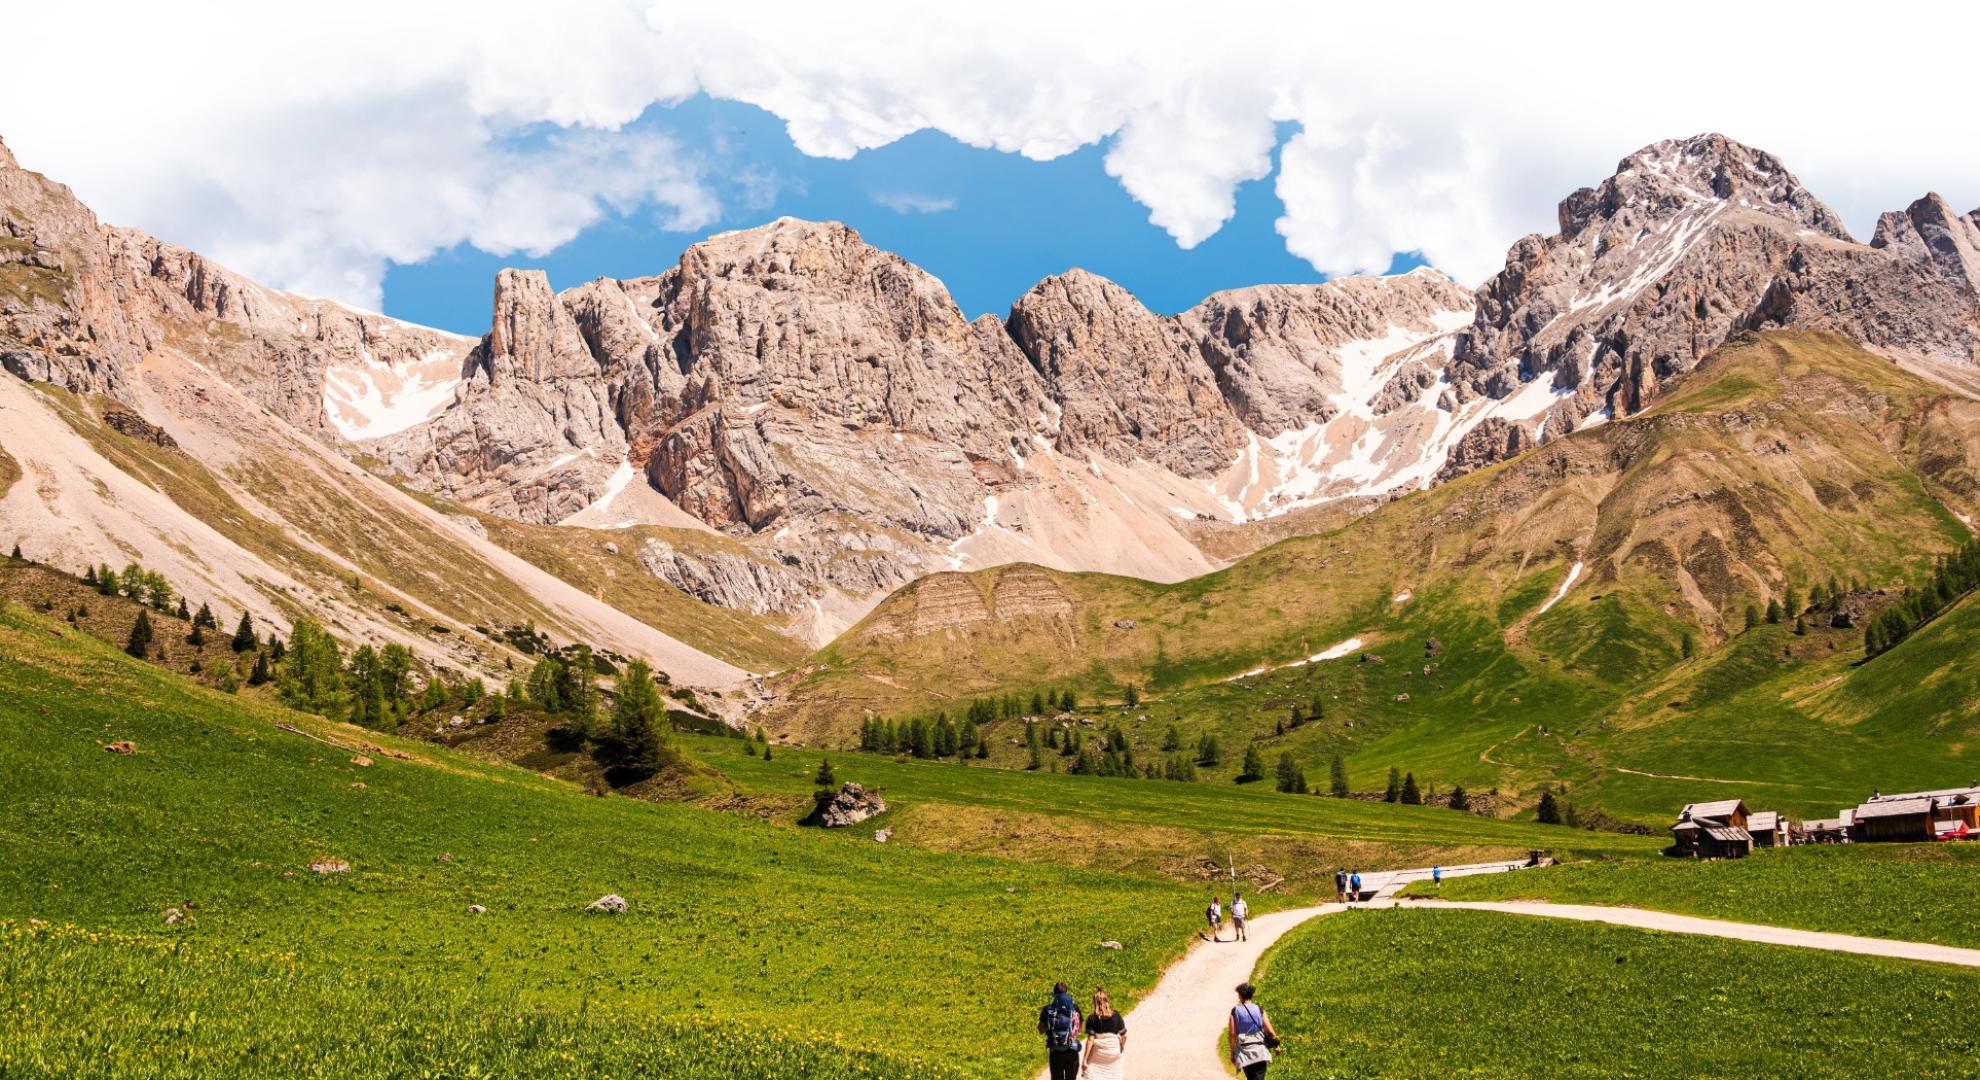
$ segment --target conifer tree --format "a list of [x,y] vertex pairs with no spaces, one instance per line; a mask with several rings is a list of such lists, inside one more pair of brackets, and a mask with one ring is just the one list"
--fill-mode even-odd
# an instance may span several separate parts
[[82,581],[85,585],[96,586],[98,583],[97,568],[92,565],[87,567],[83,576]]
[[1197,750],[1197,762],[1206,767],[1214,767],[1221,763],[1221,748],[1218,740],[1214,734],[1206,733],[1199,738]]
[[185,598],[182,595],[178,600],[176,613],[176,617],[182,621],[191,621],[192,617]]
[[1536,822],[1543,824],[1556,825],[1561,824],[1561,813],[1552,791],[1544,791],[1536,809]]
[[234,627],[234,640],[228,642],[235,652],[252,652],[261,645],[253,630],[253,616],[242,611],[242,619],[239,626]]
[[[208,629],[218,630],[218,624],[208,604],[203,602],[200,609],[195,614],[192,620]],[[182,610],[184,605],[182,600]]]
[[822,759],[814,777],[814,785],[821,788],[836,788],[838,784],[835,771],[829,759]]
[[1139,706],[1141,698],[1138,686],[1129,683],[1124,690],[1124,702],[1127,709],[1134,709]]
[[665,764],[665,733],[662,725],[665,709],[648,663],[636,657],[629,662],[618,680],[614,704],[605,736],[599,740],[596,756],[611,772],[617,782],[637,781],[655,775]]
[[1454,787],[1447,798],[1447,804],[1450,809],[1461,811],[1468,811],[1470,807],[1469,797],[1464,787],[1460,784]]
[[1782,606],[1778,600],[1770,598],[1766,610],[1765,621],[1769,624],[1779,624],[1783,616]]
[[1256,743],[1252,743],[1247,747],[1241,770],[1236,781],[1242,783],[1256,781],[1264,778],[1264,763]]
[[271,679],[268,654],[258,651],[248,682],[249,686],[260,686],[268,683]]
[[1042,763],[1042,758],[1039,734],[1035,720],[1026,720],[1026,738],[1028,754],[1028,760],[1027,769],[1034,771],[1040,770]]
[[1336,798],[1347,798],[1350,794],[1348,775],[1342,754],[1336,752],[1333,756],[1330,766],[1330,794]]
[[1171,753],[1181,749],[1181,735],[1176,725],[1171,724],[1166,731],[1161,748],[1165,753]]
[[1043,716],[1047,710],[1041,692],[1034,691],[1031,701],[1030,715],[1035,716]]
[[1745,611],[1745,628],[1750,631],[1760,625],[1762,621],[1762,615],[1761,610],[1757,604],[1747,604]]
[[1284,793],[1294,793],[1295,781],[1298,777],[1299,771],[1296,760],[1290,751],[1280,753],[1276,768],[1276,777],[1277,789]]
[[153,640],[153,630],[147,610],[140,608],[135,621],[127,639],[125,650],[127,654],[139,659],[145,659],[149,655]]
[[1422,805],[1423,799],[1412,772],[1405,776],[1399,799],[1401,803],[1409,805]]
[[1389,771],[1387,785],[1384,792],[1383,801],[1396,804],[1400,799],[1401,793],[1401,772],[1393,765]]
[[12,549],[10,557],[16,561],[25,561],[20,544],[17,539]]
[[194,621],[187,639],[189,645],[197,649],[203,649],[205,642],[204,628],[198,623]]
[[315,621],[306,618],[296,621],[276,679],[283,700],[293,707],[327,716],[341,716],[347,696],[342,676],[341,652],[337,644]]

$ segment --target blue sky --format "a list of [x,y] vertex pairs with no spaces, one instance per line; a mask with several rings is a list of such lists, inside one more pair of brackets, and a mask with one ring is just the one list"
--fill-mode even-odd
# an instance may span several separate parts
[[[703,179],[721,198],[720,221],[692,232],[670,231],[652,208],[610,217],[543,257],[495,256],[461,243],[415,264],[390,264],[384,282],[384,312],[397,318],[474,335],[487,330],[493,275],[505,265],[543,269],[560,290],[597,276],[631,277],[662,273],[691,244],[712,232],[758,225],[782,215],[847,222],[878,247],[899,253],[942,279],[966,315],[1004,314],[1014,300],[1039,279],[1078,266],[1120,282],[1158,313],[1187,309],[1212,291],[1260,283],[1316,282],[1326,278],[1290,252],[1273,227],[1282,210],[1270,176],[1238,187],[1235,218],[1204,242],[1185,251],[1102,167],[1111,139],[1047,162],[970,146],[933,131],[923,131],[845,160],[807,156],[797,151],[777,117],[749,105],[697,96],[675,107],[651,107],[632,127],[665,133],[702,162]],[[1419,258],[1399,254],[1391,272],[1420,265]],[[1294,126],[1281,125],[1281,142]]]

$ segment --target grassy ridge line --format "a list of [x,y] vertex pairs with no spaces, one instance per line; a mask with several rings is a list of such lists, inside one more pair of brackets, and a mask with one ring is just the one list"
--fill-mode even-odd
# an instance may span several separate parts
[[[323,1015],[316,1039],[353,1043],[353,1062],[389,1061],[391,1029],[347,992],[351,979],[400,1016],[431,1011],[432,1062],[459,1076],[474,1062],[528,1062],[531,1074],[633,1075],[642,1059],[635,1040],[599,1036],[621,1056],[592,1071],[556,1064],[554,1049],[622,1016],[734,1024],[747,1031],[805,1031],[832,1043],[952,1062],[967,1076],[1013,1076],[1032,1062],[1035,1037],[1020,1020],[1052,978],[1111,988],[1130,1001],[1176,954],[1197,920],[1194,892],[1142,879],[875,844],[868,838],[801,831],[693,808],[589,797],[540,776],[210,693],[16,607],[0,612],[0,772],[11,780],[0,810],[0,912],[181,947],[197,959],[241,954],[240,966],[193,961],[175,974],[173,1004],[149,1026],[100,1036],[103,1013],[62,974],[66,947],[12,936],[0,943],[13,990],[46,1006],[8,1022],[54,1054],[37,1067],[59,1075],[87,1073],[98,1041],[116,1041],[120,1076],[193,1076],[197,1063],[249,1053],[251,1028],[193,1019],[227,1014],[243,987],[276,995],[299,1016]],[[158,966],[97,953],[88,963],[133,1001]],[[348,752],[272,727],[276,719],[333,740],[363,737],[386,751],[359,767]],[[583,915],[581,906],[607,891],[627,896],[633,910],[618,918]],[[855,1057],[832,1065],[764,1076],[858,1076]],[[305,865],[323,856],[349,860],[349,873],[314,875]],[[105,754],[102,742],[134,738],[137,755]],[[168,906],[191,912],[193,921],[164,926]],[[480,1023],[484,1008],[516,1022]]]
[[1662,1078],[1788,1076],[1850,1080],[1865,1076],[1953,1077],[1969,1075],[1979,1042],[1960,1003],[1980,992],[1980,972],[1953,967],[1472,911],[1357,911],[1316,920],[1292,932],[1268,954],[1258,979],[1261,999],[1290,1048],[1271,1069],[1274,1080],[1375,1076],[1513,1078]]
[[1829,932],[1980,948],[1980,915],[1972,901],[1980,892],[1980,846],[1953,844],[1913,845],[1860,844],[1763,851],[1748,859],[1712,861],[1678,860],[1570,865],[1527,874],[1452,879],[1437,890],[1418,884],[1410,892],[1456,900],[1531,900],[1628,906]]

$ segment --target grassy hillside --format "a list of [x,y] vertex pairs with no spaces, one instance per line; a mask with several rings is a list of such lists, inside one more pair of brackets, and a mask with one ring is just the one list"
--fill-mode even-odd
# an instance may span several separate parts
[[1541,848],[1567,858],[1648,857],[1663,847],[1665,839],[1583,831],[1498,820],[1443,809],[1282,795],[1256,784],[1242,787],[1019,772],[1005,769],[775,747],[770,762],[748,755],[737,740],[701,736],[683,742],[749,792],[783,797],[774,812],[793,818],[807,806],[819,760],[831,760],[837,776],[877,789],[891,809],[870,827],[894,829],[894,842],[1163,877],[1209,887],[1229,880],[1220,876],[1232,861],[1251,888],[1273,883],[1270,894],[1308,899],[1330,895],[1335,867],[1377,870],[1517,858]]
[[1269,956],[1260,979],[1260,999],[1291,1049],[1270,1071],[1275,1080],[1357,1077],[1603,1078],[1965,1076],[1979,1042],[1958,1003],[1980,991],[1980,973],[1967,969],[1478,912],[1405,910],[1355,912],[1318,920],[1293,932]]
[[[1152,750],[1174,723],[1190,745],[1201,730],[1219,733],[1227,762],[1209,775],[1227,780],[1246,743],[1295,754],[1315,781],[1334,752],[1345,754],[1355,788],[1378,790],[1393,765],[1445,790],[1456,783],[1530,806],[1543,784],[1632,820],[1661,822],[1694,789],[1610,769],[1716,777],[1709,764],[1751,758],[1755,771],[1729,778],[1791,784],[1770,797],[1799,813],[1921,776],[1964,771],[1962,740],[1941,737],[1972,722],[1974,707],[1940,634],[1860,667],[1860,629],[1828,629],[1829,610],[1748,630],[1745,609],[1837,579],[1851,608],[1873,612],[1929,573],[1933,558],[1963,542],[1980,496],[1980,403],[1954,397],[1833,335],[1809,334],[1753,338],[1717,353],[1645,414],[1570,435],[1511,461],[1395,502],[1333,533],[1285,541],[1213,575],[1169,585],[1016,566],[915,582],[783,681],[771,725],[811,742],[845,741],[863,716],[961,710],[971,695],[1073,688],[1083,700],[1120,702],[1132,684],[1143,705],[1100,713]],[[1857,725],[1888,687],[1917,687],[1881,724]],[[1319,701],[1324,719],[1276,735],[1279,722]],[[1360,645],[1335,658],[1249,674],[1311,657],[1356,638]],[[1757,734],[1744,725],[1760,702],[1773,719]],[[1839,759],[1874,742],[1889,750]],[[1006,748],[998,763],[1023,763]]]
[[[954,1060],[963,1076],[1016,1076],[1033,1055],[1024,1015],[1053,977],[1135,994],[1180,947],[1195,919],[1195,893],[1139,878],[874,844],[866,835],[821,834],[693,808],[587,796],[546,778],[200,689],[60,624],[9,605],[0,615],[0,774],[10,778],[0,817],[0,972],[16,1004],[0,1021],[0,1071],[13,1075],[617,1075],[815,1077],[952,1075],[921,1060]],[[583,905],[610,891],[632,902],[625,916],[585,915]],[[348,872],[313,873],[311,863],[345,860]],[[127,738],[136,754],[106,753],[104,744]],[[707,1051],[722,1060],[690,1067],[682,1058]]]
[[1971,902],[1980,888],[1980,846],[1942,843],[1925,845],[1897,844],[1820,845],[1758,852],[1752,858],[1716,861],[1668,860],[1574,864],[1529,873],[1452,879],[1440,887],[1412,886],[1413,893],[1455,900],[1538,900],[1631,906],[1815,930],[1980,948],[1980,914]]
[[783,669],[802,658],[806,646],[784,633],[788,616],[752,614],[700,601],[647,570],[638,555],[640,544],[653,537],[686,551],[719,550],[749,555],[740,543],[720,534],[642,525],[610,530],[532,524],[483,513],[422,492],[407,493],[445,513],[470,516],[493,542],[543,570],[694,647],[752,671],[765,673]]

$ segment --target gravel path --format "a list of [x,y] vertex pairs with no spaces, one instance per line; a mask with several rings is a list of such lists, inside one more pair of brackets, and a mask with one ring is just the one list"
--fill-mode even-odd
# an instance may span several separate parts
[[[1123,1064],[1131,1080],[1213,1080],[1226,1075],[1218,1051],[1218,1037],[1224,1027],[1229,1008],[1236,1003],[1234,987],[1250,978],[1264,952],[1290,929],[1315,917],[1345,910],[1345,904],[1327,904],[1256,915],[1249,920],[1247,941],[1233,942],[1228,922],[1221,943],[1200,939],[1165,973],[1155,989],[1137,1003],[1127,1015],[1128,1051]],[[1365,889],[1389,896],[1410,881],[1431,876],[1428,869],[1363,874]],[[1521,863],[1493,863],[1444,868],[1446,878],[1520,868]],[[1090,988],[1073,988],[1083,1009],[1090,1003]],[[1043,1080],[1047,1075],[1041,1067],[1038,1077]]]
[[1449,902],[1425,900],[1404,902],[1406,907],[1480,910],[1588,922],[1599,922],[1642,929],[1716,937],[1752,942],[1921,961],[1980,967],[1980,949],[1803,930],[1682,915],[1634,908],[1554,904],[1539,902]]
[[[1135,1080],[1214,1080],[1229,1075],[1219,1055],[1218,1039],[1239,983],[1248,980],[1263,954],[1288,931],[1313,918],[1346,910],[1347,905],[1332,903],[1259,915],[1250,920],[1248,939],[1244,942],[1199,940],[1166,972],[1155,989],[1128,1013],[1127,1075]],[[1428,869],[1364,875],[1364,885],[1379,892],[1377,900],[1359,906],[1486,911],[1614,925],[1827,951],[1980,967],[1980,950],[1727,921],[1630,908],[1524,902],[1449,902],[1431,899],[1398,902],[1389,898],[1405,883],[1431,876]],[[1445,877],[1516,870],[1521,864],[1505,863],[1445,868]],[[1084,1007],[1088,990],[1074,988]]]

